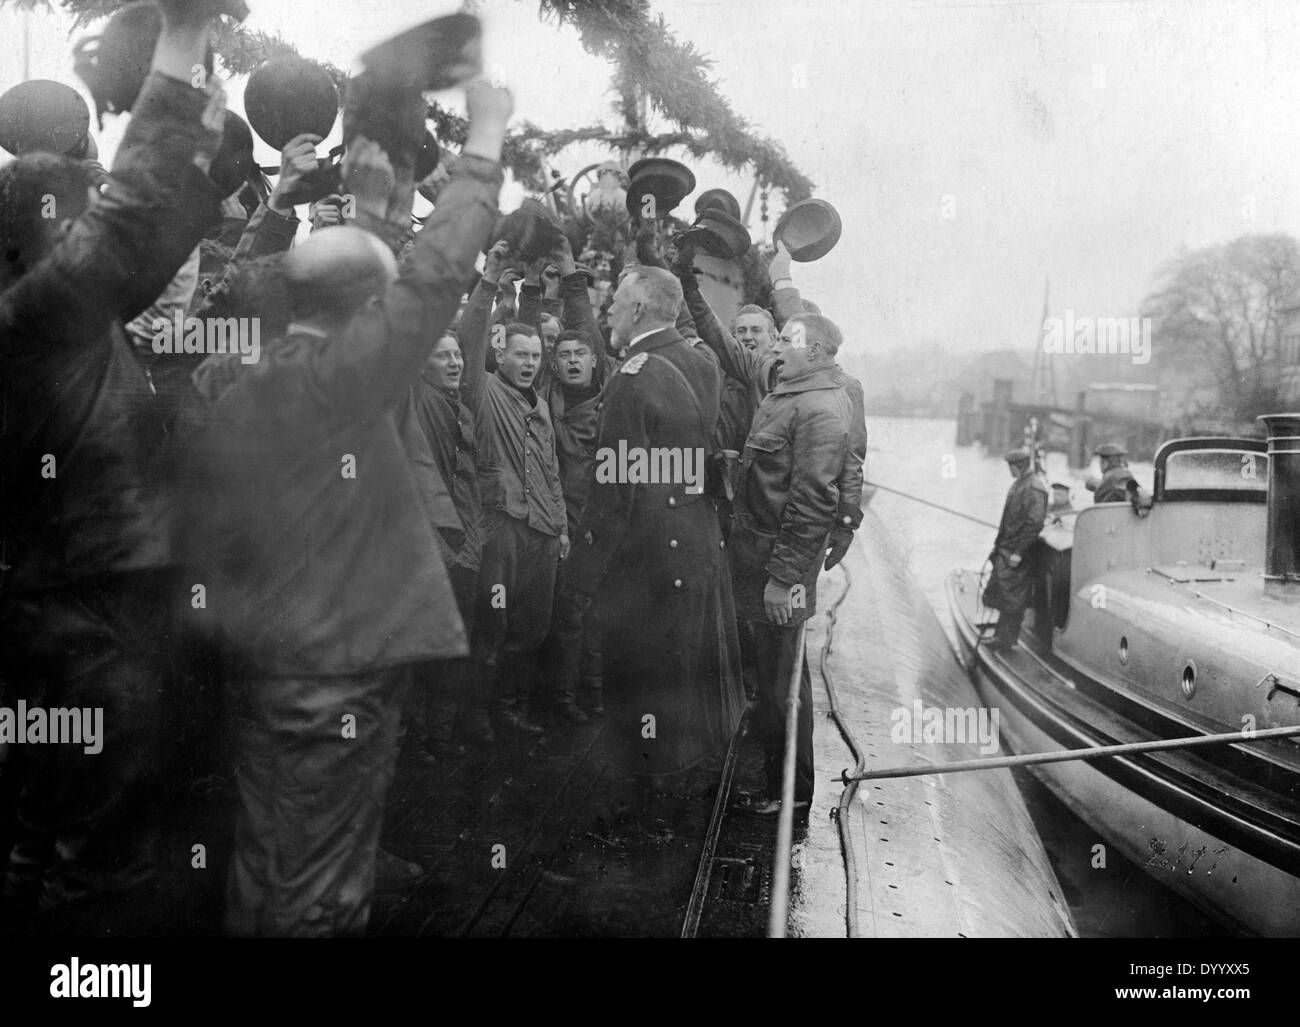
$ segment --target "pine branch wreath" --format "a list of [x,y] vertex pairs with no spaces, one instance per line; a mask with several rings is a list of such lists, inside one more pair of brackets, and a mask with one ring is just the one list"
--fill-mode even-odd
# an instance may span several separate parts
[[[751,167],[762,186],[782,190],[789,205],[811,195],[813,183],[794,165],[781,144],[758,135],[744,119],[737,115],[708,76],[711,61],[690,43],[677,40],[661,16],[653,16],[649,0],[538,0],[541,19],[575,26],[586,51],[615,65],[611,88],[617,97],[615,108],[625,127],[614,131],[600,125],[550,131],[526,123],[507,137],[502,161],[521,182],[538,182],[543,160],[576,142],[598,141],[617,150],[659,153],[678,146],[696,157],[712,156],[731,171]],[[215,46],[224,66],[231,74],[247,74],[270,57],[298,52],[294,45],[279,35],[249,30],[241,25],[223,24]],[[78,26],[110,15],[128,0],[0,0],[0,5],[31,11],[59,7],[73,15]],[[467,128],[464,120],[432,102],[427,109],[439,140],[455,146],[463,145]],[[678,127],[676,131],[651,135],[642,122],[638,99],[642,91],[655,111]],[[348,78],[341,69],[325,64],[342,92]]]

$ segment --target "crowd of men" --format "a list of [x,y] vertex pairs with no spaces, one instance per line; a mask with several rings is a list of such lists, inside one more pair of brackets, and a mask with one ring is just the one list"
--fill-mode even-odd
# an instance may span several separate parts
[[[311,233],[299,241],[294,189],[316,166],[313,135],[286,144],[275,188],[246,221],[208,172],[220,141],[225,98],[216,76],[195,85],[211,26],[202,6],[167,0],[152,66],[108,175],[81,153],[28,152],[0,168],[0,683],[6,705],[102,709],[105,739],[98,756],[70,744],[5,747],[4,821],[11,838],[0,917],[11,932],[148,931],[142,895],[158,865],[158,803],[205,678],[217,677],[239,799],[225,898],[225,929],[235,935],[318,936],[364,933],[372,904],[382,813],[400,745],[436,761],[509,732],[532,736],[603,715],[606,749],[637,791],[700,789],[752,698],[766,759],[767,786],[741,803],[759,817],[779,810],[786,691],[820,572],[842,559],[859,524],[865,435],[861,386],[837,365],[842,332],[797,292],[783,249],[771,260],[772,309],[747,304],[724,326],[704,299],[688,246],[662,258],[646,225],[607,305],[594,303],[590,277],[563,240],[527,264],[497,232],[501,150],[513,104],[508,91],[478,80],[465,87],[469,137],[443,173],[432,214],[412,233],[413,156],[423,137],[422,97],[410,83],[362,76],[347,89],[342,183],[356,210],[313,205]],[[140,345],[175,312],[258,325],[261,350],[194,356]],[[803,663],[795,803],[812,799],[810,678]],[[650,476],[627,468],[667,452],[683,473]],[[234,212],[239,240],[232,259],[209,261]],[[606,474],[610,454],[632,454]]]

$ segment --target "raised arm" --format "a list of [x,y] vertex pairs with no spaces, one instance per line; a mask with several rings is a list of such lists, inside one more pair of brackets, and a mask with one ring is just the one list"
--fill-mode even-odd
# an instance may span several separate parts
[[[499,155],[511,104],[509,92],[478,81],[466,90],[471,120],[470,136],[435,209],[379,304],[365,304],[341,329],[320,340],[293,337],[270,349],[250,373],[251,390],[246,398],[258,408],[276,407],[276,418],[283,424],[297,423],[296,410],[306,405],[339,422],[371,417],[395,409],[419,374],[432,348],[453,318],[479,252],[485,247],[497,218],[496,200],[503,174],[494,157]],[[384,150],[358,132],[344,157],[344,181],[357,199],[358,210],[397,225],[410,219],[403,211],[409,204],[393,185],[400,177]],[[256,403],[257,393],[268,394],[272,398]]]
[[105,337],[90,327],[128,320],[143,311],[163,292],[210,226],[220,219],[220,192],[205,173],[219,145],[225,95],[215,77],[201,90],[189,84],[193,67],[203,63],[208,37],[208,20],[166,9],[151,71],[138,98],[105,189],[70,226],[46,258],[20,278],[0,299],[0,338],[75,345]]
[[235,263],[289,250],[300,223],[293,205],[285,199],[297,186],[304,176],[317,168],[315,147],[322,139],[316,135],[305,133],[295,137],[287,143],[281,153],[280,173],[275,186],[267,200],[261,202],[241,235],[235,254]]
[[[344,380],[367,380],[366,367],[377,368],[380,391],[394,390],[393,401],[401,397],[419,372],[438,338],[455,316],[463,290],[471,276],[479,253],[487,246],[498,216],[497,197],[504,177],[498,161],[512,104],[508,91],[479,80],[466,90],[471,124],[469,138],[450,172],[450,178],[402,267],[401,274],[388,291],[381,312],[367,312],[351,321],[339,358],[360,368],[357,376],[344,372]],[[353,145],[364,153],[363,141],[359,135]],[[349,157],[345,157],[345,182],[349,171]]]
[[791,261],[790,255],[783,243],[778,242],[775,255],[769,265],[769,274],[773,288],[773,307],[777,326],[779,330],[792,315],[805,312],[801,296],[791,277],[790,267]]
[[605,345],[591,306],[586,278],[577,268],[568,239],[564,237],[551,255],[561,275],[559,293],[563,305],[561,323],[564,330],[582,331],[596,359],[593,370],[593,381],[600,386],[606,379]]
[[761,394],[767,391],[771,362],[760,358],[740,343],[722,326],[702,292],[691,266],[692,255],[687,251],[680,254],[674,270],[682,284],[684,299],[701,339],[717,357],[724,374],[738,381],[756,386]]
[[493,311],[499,295],[499,281],[507,265],[509,257],[508,244],[503,240],[494,244],[488,251],[483,275],[471,293],[461,318],[460,341],[464,363],[461,391],[462,399],[472,408],[477,408],[486,374],[495,367],[495,362],[488,366],[492,351],[490,344]]

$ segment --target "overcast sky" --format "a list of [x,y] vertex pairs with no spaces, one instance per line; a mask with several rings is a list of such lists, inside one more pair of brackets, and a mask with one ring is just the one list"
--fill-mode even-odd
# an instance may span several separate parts
[[[1161,264],[1184,246],[1198,248],[1250,232],[1300,232],[1300,199],[1292,182],[1300,157],[1294,114],[1300,94],[1300,5],[1293,1],[1189,0],[1182,2],[1001,2],[897,0],[657,0],[672,30],[714,59],[713,74],[736,110],[761,132],[777,139],[845,219],[840,245],[818,264],[796,266],[796,280],[843,326],[852,348],[877,352],[930,340],[961,349],[1032,348],[1038,331],[1044,277],[1051,277],[1052,313],[1102,317],[1131,317]],[[532,0],[484,0],[487,61],[516,91],[518,115],[550,128],[583,125],[610,115],[609,67],[584,53],[574,32],[540,22]],[[251,0],[250,27],[280,31],[304,52],[346,66],[367,44],[457,5],[419,0]],[[31,75],[72,82],[67,18],[33,14]],[[18,14],[0,13],[0,89],[23,77]],[[726,185],[745,203],[752,180],[695,164],[700,189]],[[593,148],[560,155],[555,165],[568,174],[603,156]],[[783,203],[773,195],[770,228]],[[756,203],[750,229],[760,230]]]

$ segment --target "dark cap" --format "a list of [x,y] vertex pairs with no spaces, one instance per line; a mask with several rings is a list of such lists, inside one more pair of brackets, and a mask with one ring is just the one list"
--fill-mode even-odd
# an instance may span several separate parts
[[1026,450],[1019,448],[1009,450],[1004,456],[1004,459],[1011,464],[1022,462],[1029,462],[1031,458],[1031,454]]
[[1070,485],[1066,483],[1057,481],[1051,483],[1051,488],[1054,490],[1063,490],[1068,492],[1070,488]]
[[84,147],[89,127],[90,114],[87,105],[78,92],[66,84],[48,80],[31,80],[15,86],[0,96],[0,147],[16,156],[35,151],[45,151],[63,155],[74,155]]
[[1097,446],[1094,452],[1098,457],[1122,457],[1127,455],[1125,448],[1121,445],[1114,443],[1107,443]]

